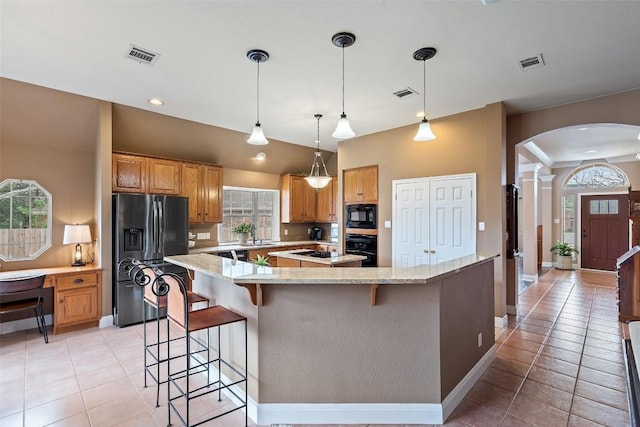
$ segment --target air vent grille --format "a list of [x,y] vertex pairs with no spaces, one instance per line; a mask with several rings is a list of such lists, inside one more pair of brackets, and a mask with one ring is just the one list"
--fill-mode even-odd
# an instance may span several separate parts
[[522,70],[528,70],[541,67],[545,65],[544,60],[542,54],[538,54],[538,55],[520,60],[519,63]]
[[409,87],[402,89],[393,93],[395,96],[401,99],[410,96],[419,94],[418,93],[418,92]]
[[160,55],[147,49],[141,48],[134,45],[130,45],[127,56],[132,59],[140,63],[144,63],[149,65],[153,65],[157,59],[157,57]]

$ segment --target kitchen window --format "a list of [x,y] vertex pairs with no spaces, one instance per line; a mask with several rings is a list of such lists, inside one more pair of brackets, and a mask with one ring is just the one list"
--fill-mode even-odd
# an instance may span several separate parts
[[239,224],[249,222],[256,225],[256,240],[279,240],[279,192],[275,190],[256,189],[224,186],[223,191],[223,220],[218,229],[218,243],[232,243],[238,241],[238,237],[230,231]]

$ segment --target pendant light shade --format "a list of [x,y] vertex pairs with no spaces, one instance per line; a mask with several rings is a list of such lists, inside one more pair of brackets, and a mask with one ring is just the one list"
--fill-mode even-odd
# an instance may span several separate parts
[[260,82],[259,78],[260,74],[259,69],[261,62],[266,62],[269,58],[269,54],[265,51],[257,49],[247,51],[247,58],[253,62],[257,62],[257,100],[256,104],[257,114],[257,119],[251,134],[247,142],[253,145],[265,145],[269,143],[265,136],[259,120],[259,106]]
[[423,110],[424,116],[419,126],[418,131],[414,139],[416,141],[430,141],[437,138],[432,131],[429,123],[426,117],[426,61],[436,55],[437,50],[432,47],[425,47],[427,48],[422,48],[414,52],[413,57],[416,60],[423,61]]
[[344,98],[345,100],[344,91],[345,74],[344,57],[344,48],[353,45],[355,42],[356,38],[354,34],[346,32],[341,32],[336,34],[332,38],[332,43],[336,46],[342,48],[342,112],[336,128],[332,135],[335,139],[347,139],[355,136],[355,132],[352,130],[344,110]]
[[317,137],[316,141],[317,147],[314,157],[311,170],[309,176],[304,178],[310,186],[318,190],[328,185],[332,178],[328,175],[325,164],[323,160],[322,155],[319,149],[320,137],[319,121],[322,116],[321,114],[315,114],[314,116],[317,120]]
[[416,141],[429,141],[437,138],[432,131],[429,123],[427,119],[424,117],[419,126],[418,131],[414,139]]

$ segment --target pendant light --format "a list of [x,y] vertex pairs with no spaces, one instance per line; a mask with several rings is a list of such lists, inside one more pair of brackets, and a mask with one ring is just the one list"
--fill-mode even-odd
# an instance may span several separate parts
[[423,61],[423,111],[424,115],[419,127],[418,131],[414,139],[416,141],[429,141],[437,138],[432,131],[429,123],[426,117],[426,61],[434,57],[437,51],[434,47],[426,47],[426,48],[422,48],[414,52],[413,56],[414,60]]
[[[315,114],[314,116],[317,120],[317,137],[316,142],[317,146],[311,169],[309,176],[304,178],[309,184],[309,185],[317,190],[326,186],[333,179],[328,174],[319,148],[320,140],[320,130],[319,126],[320,118],[322,118],[322,114]],[[324,175],[320,175],[322,171],[324,171]]]
[[266,62],[269,58],[269,54],[265,51],[257,49],[247,51],[247,58],[253,62],[257,62],[257,101],[256,105],[257,111],[257,120],[250,136],[247,142],[253,145],[265,145],[270,142],[265,138],[264,133],[259,120],[259,81],[260,83],[259,76],[260,76],[259,67],[261,62]]
[[352,46],[355,42],[356,38],[354,34],[346,32],[341,32],[336,34],[332,38],[332,43],[336,46],[342,48],[342,112],[336,128],[332,135],[335,139],[347,139],[355,136],[355,132],[352,130],[344,110],[344,84],[345,78],[344,67],[344,48]]

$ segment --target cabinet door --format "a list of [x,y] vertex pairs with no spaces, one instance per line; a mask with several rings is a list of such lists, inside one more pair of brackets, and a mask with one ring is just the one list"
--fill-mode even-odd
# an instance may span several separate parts
[[290,176],[290,190],[289,194],[290,202],[290,222],[303,222],[304,220],[305,203],[304,196],[305,190],[304,186],[307,185],[305,181],[299,177],[295,176]]
[[149,175],[149,193],[156,194],[179,195],[181,190],[180,185],[181,173],[181,163],[176,161],[160,159],[150,158],[148,159]]
[[362,201],[369,203],[376,203],[378,199],[378,171],[377,167],[374,166],[361,169],[361,183]]
[[325,187],[320,189],[317,194],[317,200],[316,221],[321,222],[330,222],[334,219],[332,218],[333,210],[333,186],[331,182]]
[[218,223],[222,222],[222,168],[214,166],[203,165],[202,182],[202,201],[204,209],[204,223]]
[[198,224],[203,222],[203,214],[200,199],[200,165],[197,164],[183,163],[181,169],[182,173],[181,184],[181,195],[189,198],[188,199],[189,223],[194,224]]
[[353,202],[357,202],[362,200],[361,198],[359,184],[360,179],[359,178],[360,172],[357,170],[349,170],[344,172],[344,199],[345,203]]
[[302,197],[304,202],[303,215],[303,222],[316,222],[317,198],[317,193],[316,189],[312,187],[301,177],[299,177],[302,182]]
[[92,286],[77,289],[56,292],[56,297],[57,305],[55,309],[56,325],[58,327],[63,326],[67,324],[80,323],[99,318],[99,308],[97,307],[98,297],[98,286]]
[[112,156],[112,192],[148,193],[148,184],[147,180],[148,172],[148,163],[146,157],[114,153]]
[[338,179],[337,177],[333,177],[332,182],[332,200],[331,221],[333,222],[337,222],[338,218],[339,211],[338,204]]

